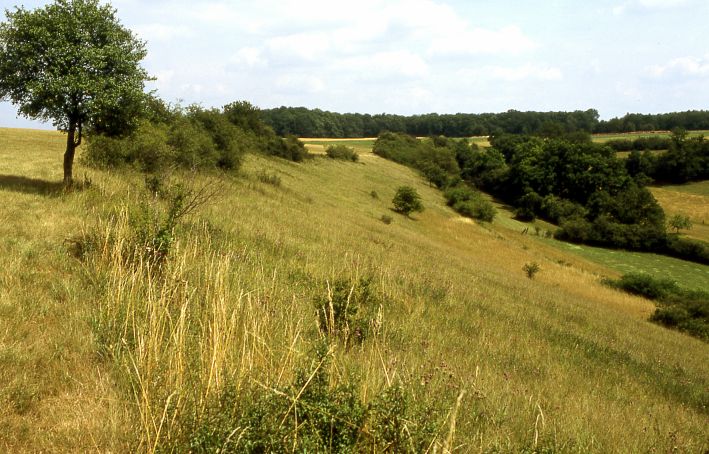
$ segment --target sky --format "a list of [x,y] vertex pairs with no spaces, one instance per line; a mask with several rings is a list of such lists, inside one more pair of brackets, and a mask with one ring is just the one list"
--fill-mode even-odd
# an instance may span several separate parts
[[[597,109],[604,120],[630,112],[655,113],[709,108],[709,3],[705,0],[547,0],[543,1],[413,0],[249,0],[113,0],[120,22],[147,43],[148,54],[143,65],[156,80],[147,85],[166,101],[217,108],[235,100],[246,100],[259,107],[298,106],[341,112],[412,114],[501,112],[509,110],[561,111]],[[51,127],[17,117],[14,105],[0,101],[0,127]],[[20,4],[29,10],[49,3],[42,0],[0,0],[3,10]]]

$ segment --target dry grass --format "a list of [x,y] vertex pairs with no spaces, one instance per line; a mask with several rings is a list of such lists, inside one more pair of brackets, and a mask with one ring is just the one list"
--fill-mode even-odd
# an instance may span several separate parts
[[[709,195],[702,193],[707,183],[701,183],[692,185],[656,187],[651,188],[652,193],[668,215],[681,214],[688,216],[692,223],[692,229],[683,232],[686,236],[695,238],[709,242]],[[688,187],[697,186],[697,191],[693,193]]]
[[[22,388],[17,392],[0,391],[0,446],[9,451],[153,450],[182,435],[184,415],[203,412],[226,382],[239,388],[272,389],[289,382],[318,333],[312,301],[335,277],[373,276],[377,293],[382,295],[382,332],[359,348],[334,350],[334,383],[356,374],[365,400],[388,383],[399,381],[425,399],[444,401],[450,410],[436,449],[456,447],[455,452],[549,449],[580,452],[704,451],[709,448],[706,423],[709,382],[708,344],[646,322],[653,307],[648,301],[610,290],[599,283],[600,275],[612,272],[506,228],[463,223],[413,171],[373,156],[357,165],[318,158],[303,165],[249,155],[240,177],[226,179],[224,193],[179,230],[176,244],[159,280],[144,262],[127,265],[120,259],[131,235],[130,213],[143,196],[139,174],[90,172],[95,188],[81,193],[49,197],[0,182],[5,221],[2,225],[3,296],[0,316],[7,329],[0,331],[0,369],[3,379]],[[24,164],[1,155],[0,175],[59,179],[59,144],[27,146]],[[63,238],[82,229],[104,239],[97,255],[83,265],[68,257]],[[395,188],[406,183],[415,186],[427,209],[410,220],[390,211]],[[264,184],[256,176],[263,171],[280,176],[281,186]],[[533,261],[542,266],[534,280],[527,279],[521,267]],[[35,132],[17,133],[15,140],[0,129],[0,139],[9,144]],[[394,217],[389,226],[379,220],[383,213]],[[24,413],[17,409],[35,393]],[[50,162],[57,170],[43,176]],[[200,175],[196,183],[215,176]]]

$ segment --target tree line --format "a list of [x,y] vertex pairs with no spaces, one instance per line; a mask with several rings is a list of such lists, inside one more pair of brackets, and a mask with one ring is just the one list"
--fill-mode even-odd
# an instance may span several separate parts
[[647,188],[649,182],[670,179],[675,182],[709,178],[709,143],[702,137],[688,138],[682,130],[672,135],[670,150],[656,157],[650,152],[635,151],[628,160],[618,158],[614,149],[606,145],[593,143],[588,135],[572,134],[555,138],[544,138],[530,135],[502,134],[491,136],[491,148],[480,148],[464,139],[449,139],[442,136],[420,140],[401,133],[384,133],[376,140],[373,151],[378,155],[415,168],[433,184],[442,189],[449,205],[462,215],[489,221],[495,213],[476,189],[481,189],[514,207],[517,219],[528,221],[540,217],[557,225],[556,238],[568,241],[607,247],[656,252],[702,263],[709,263],[709,246],[702,242],[688,240],[667,232],[665,213]]
[[630,114],[609,120],[599,120],[598,110],[592,109],[569,112],[542,112],[509,110],[501,113],[485,113],[427,114],[407,116],[390,114],[379,114],[339,113],[302,107],[279,107],[260,111],[262,118],[278,134],[283,136],[291,134],[301,137],[325,137],[336,138],[359,137],[376,137],[383,132],[399,132],[417,136],[443,135],[449,137],[471,137],[504,133],[537,135],[545,137],[557,137],[571,132],[582,131],[593,133],[620,133],[640,131],[683,129],[690,130],[709,129],[709,111],[691,111],[660,114]]

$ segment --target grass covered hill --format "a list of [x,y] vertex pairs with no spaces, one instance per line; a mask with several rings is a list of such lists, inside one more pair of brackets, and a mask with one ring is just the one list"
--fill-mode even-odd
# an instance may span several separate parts
[[[299,163],[249,153],[238,173],[175,173],[150,182],[133,170],[106,172],[78,166],[74,175],[87,178],[83,189],[67,193],[59,186],[64,137],[57,133],[0,128],[0,384],[0,451],[227,452],[297,451],[500,452],[705,452],[709,447],[709,344],[648,322],[654,303],[601,285],[601,276],[617,277],[619,273],[530,235],[523,236],[504,218],[481,226],[452,212],[439,193],[412,170],[364,152],[356,163],[318,157]],[[391,211],[394,192],[403,184],[416,188],[426,209],[407,218]],[[531,280],[522,268],[531,263],[540,267]]]

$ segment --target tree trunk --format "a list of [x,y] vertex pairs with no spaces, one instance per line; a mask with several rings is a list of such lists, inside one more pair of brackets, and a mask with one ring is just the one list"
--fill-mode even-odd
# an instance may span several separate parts
[[64,171],[64,185],[70,188],[73,184],[73,162],[76,148],[81,144],[82,135],[81,124],[80,122],[70,121],[69,127],[67,131],[67,142],[63,165]]

